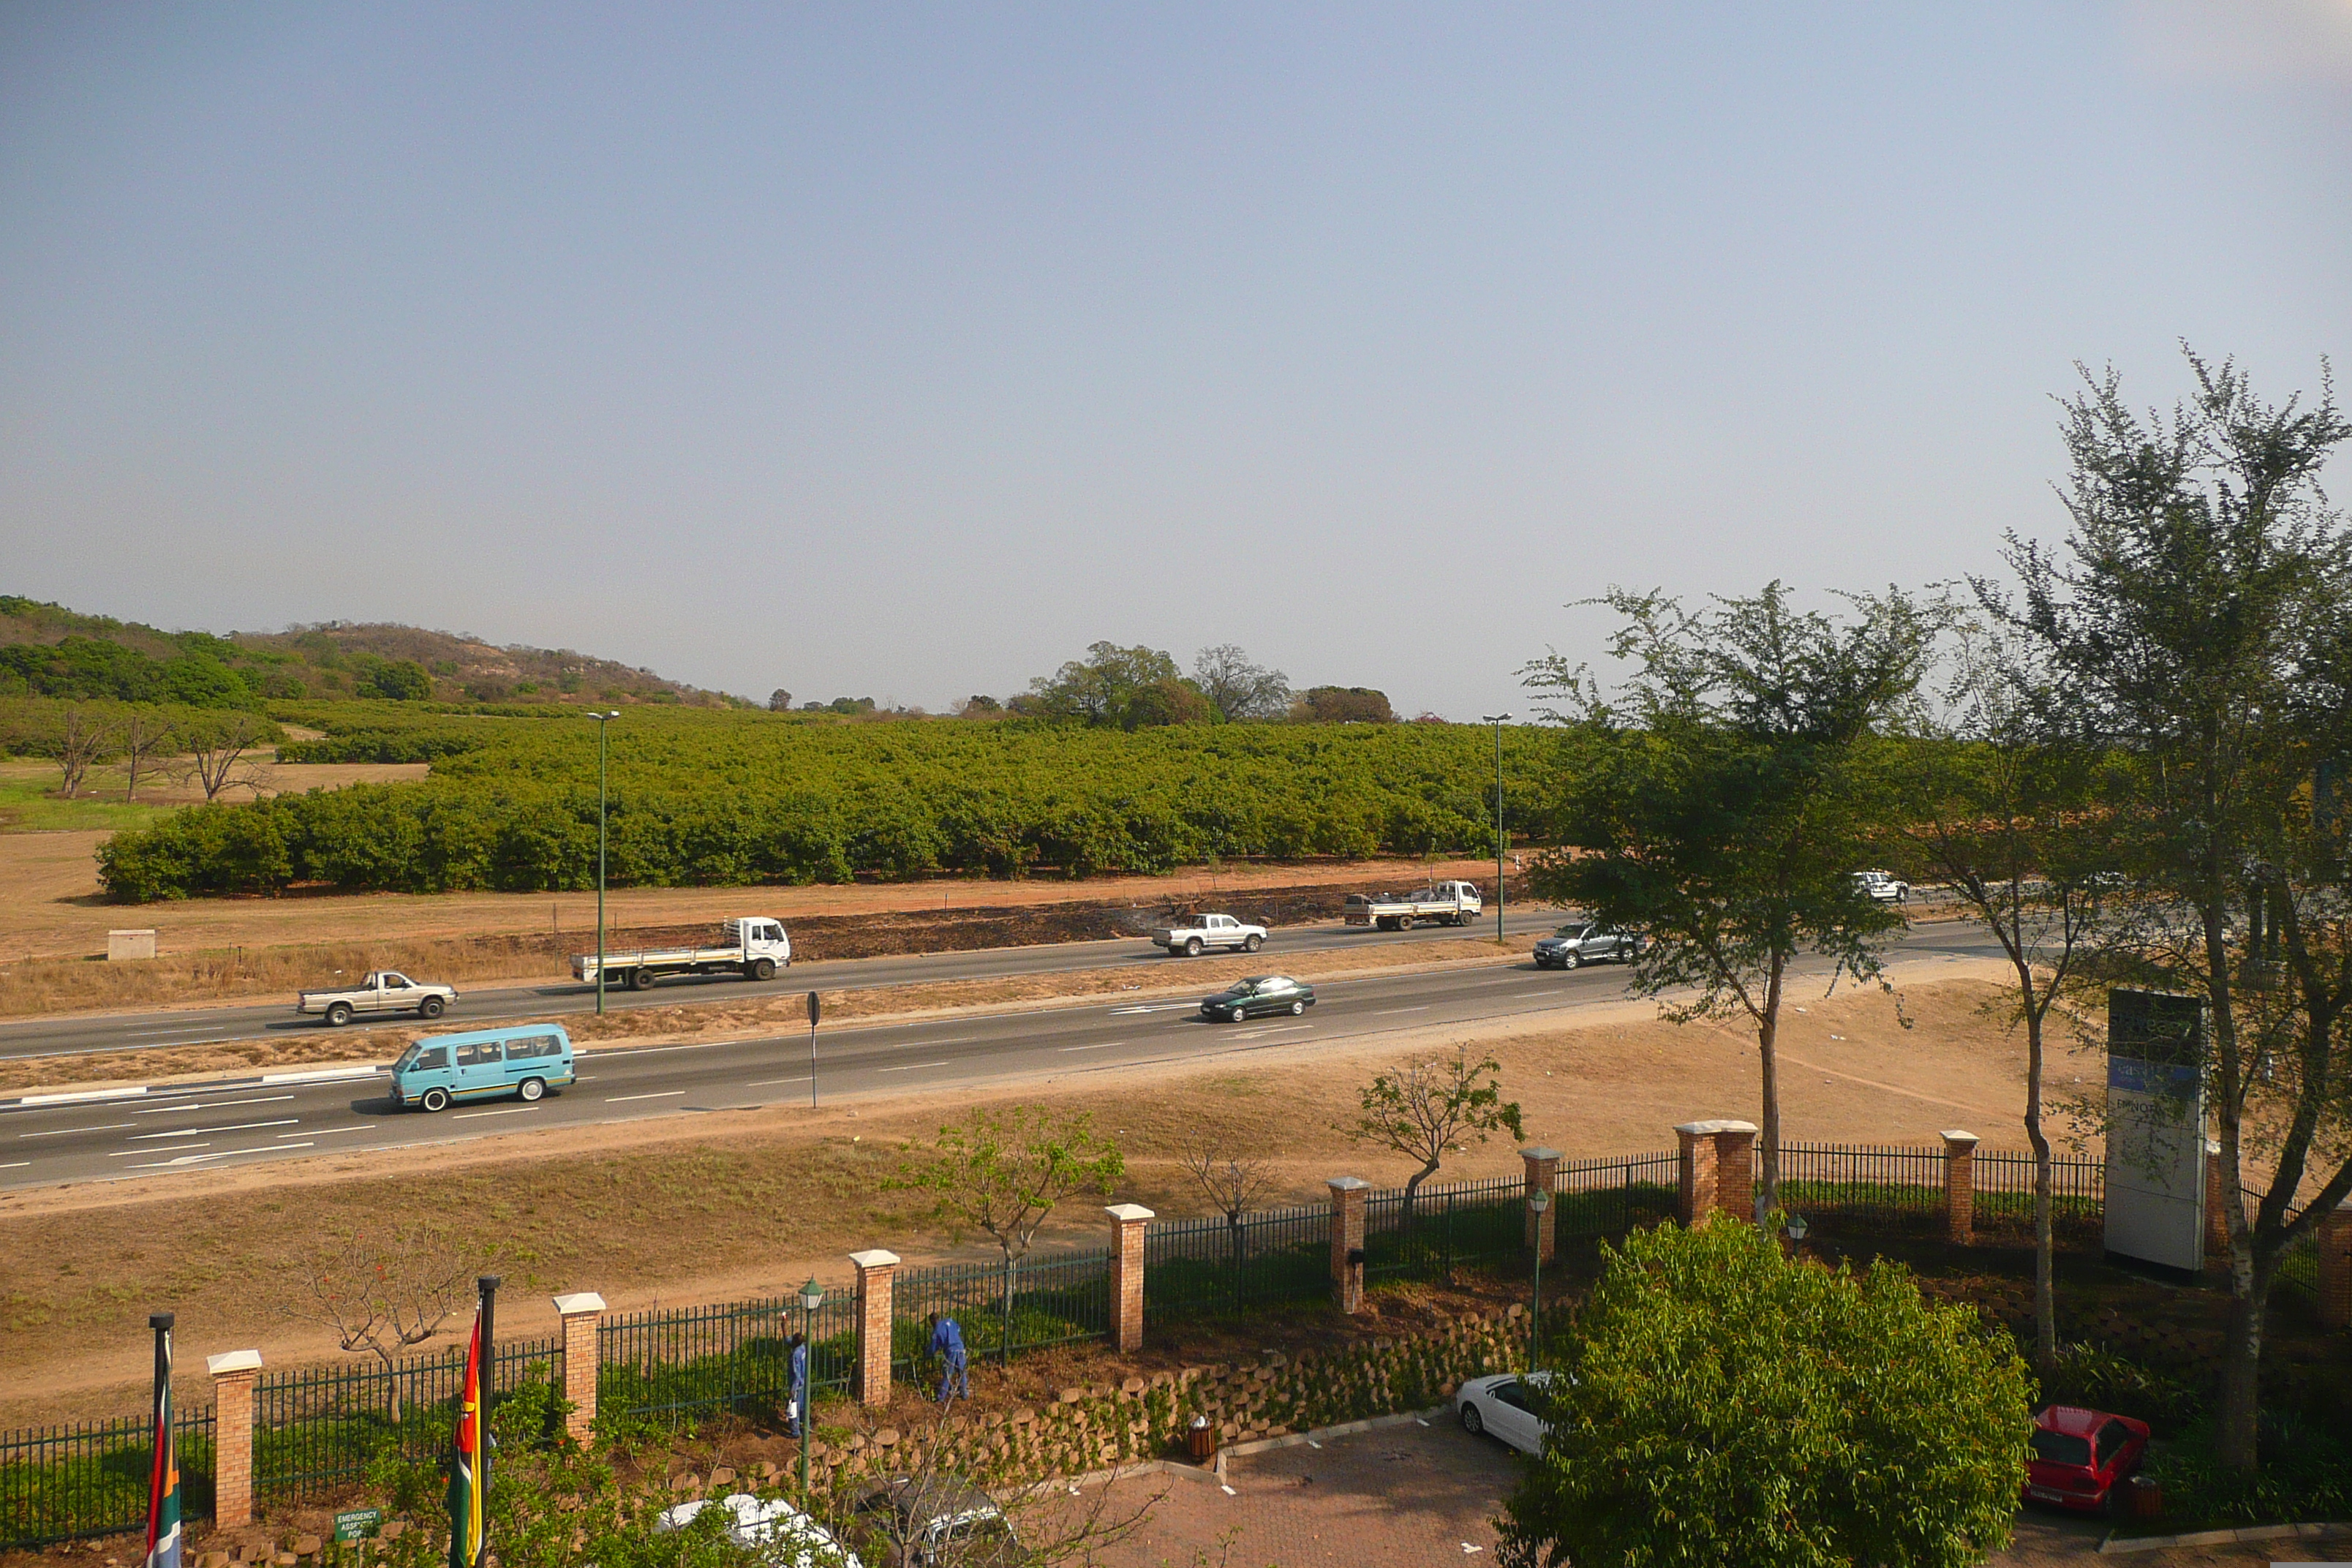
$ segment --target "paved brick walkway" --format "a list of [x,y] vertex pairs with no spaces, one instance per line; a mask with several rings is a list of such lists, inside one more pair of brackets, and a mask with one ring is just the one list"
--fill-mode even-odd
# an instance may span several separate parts
[[[1107,1559],[1113,1568],[1312,1568],[1340,1563],[1350,1568],[1432,1568],[1438,1564],[1490,1563],[1496,1540],[1491,1519],[1514,1479],[1517,1458],[1496,1443],[1466,1436],[1448,1421],[1425,1427],[1411,1425],[1353,1436],[1315,1448],[1304,1445],[1230,1461],[1226,1486],[1192,1478],[1173,1479],[1144,1529]],[[2104,1563],[2115,1568],[2255,1568],[2280,1562],[2352,1562],[2352,1542],[2140,1552],[2101,1557],[2096,1549],[2104,1531],[2095,1523],[2030,1512],[2020,1517],[2016,1543],[1987,1568],[2042,1568]]]

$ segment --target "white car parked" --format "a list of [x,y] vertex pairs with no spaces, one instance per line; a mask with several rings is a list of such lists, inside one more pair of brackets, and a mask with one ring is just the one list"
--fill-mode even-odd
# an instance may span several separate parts
[[1544,1370],[1530,1373],[1494,1374],[1466,1380],[1456,1392],[1454,1403],[1463,1429],[1474,1435],[1489,1434],[1514,1447],[1530,1454],[1539,1453],[1548,1426],[1535,1413],[1529,1385],[1539,1391],[1550,1382],[1553,1374]]
[[721,1498],[696,1500],[671,1507],[657,1517],[656,1531],[665,1532],[683,1530],[707,1508],[719,1508],[732,1514],[726,1531],[735,1544],[753,1551],[761,1561],[777,1568],[863,1568],[856,1552],[842,1545],[833,1535],[790,1503],[780,1499],[764,1500],[749,1493],[735,1493]]
[[1853,879],[1859,889],[1876,901],[1902,904],[1907,903],[1912,886],[1883,868],[1854,872]]

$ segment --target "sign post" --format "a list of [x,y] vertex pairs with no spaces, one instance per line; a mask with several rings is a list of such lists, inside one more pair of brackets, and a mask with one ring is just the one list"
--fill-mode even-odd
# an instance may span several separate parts
[[372,1538],[378,1533],[383,1520],[382,1510],[374,1508],[364,1508],[338,1512],[334,1519],[334,1541],[348,1543]]
[[811,990],[807,994],[807,1008],[810,1030],[811,1085],[811,1109],[815,1109],[818,1103],[816,1037],[821,1010],[820,995],[816,990]]

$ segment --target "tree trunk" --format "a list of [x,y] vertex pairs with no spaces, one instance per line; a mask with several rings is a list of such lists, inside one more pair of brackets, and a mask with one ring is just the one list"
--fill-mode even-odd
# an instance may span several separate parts
[[2259,1413],[2260,1367],[2268,1293],[2273,1277],[2242,1254],[2233,1234],[2230,1268],[2231,1298],[2224,1344],[2218,1456],[2226,1467],[2243,1471],[2252,1471],[2259,1461]]
[[1233,1286],[1233,1306],[1237,1314],[1242,1310],[1244,1282],[1244,1231],[1238,1209],[1227,1212]]
[[1001,1307],[1000,1363],[1009,1367],[1012,1346],[1016,1261],[1008,1251],[1005,1259]]
[[1760,1075],[1761,1166],[1754,1194],[1754,1220],[1760,1227],[1780,1205],[1780,1108],[1777,1079],[1777,1027],[1785,960],[1777,952],[1771,960],[1764,1005],[1758,1022]]
[[2044,1065],[2043,1011],[2035,1007],[2031,968],[2021,961],[2017,964],[2027,1004],[2025,1020],[2028,1033],[2029,1069],[2023,1124],[2034,1158],[2034,1286],[2035,1335],[2033,1354],[2035,1369],[2045,1377],[2054,1371],[2057,1357],[2054,1288],[2053,1171],[2051,1145],[2042,1127],[2042,1095]]

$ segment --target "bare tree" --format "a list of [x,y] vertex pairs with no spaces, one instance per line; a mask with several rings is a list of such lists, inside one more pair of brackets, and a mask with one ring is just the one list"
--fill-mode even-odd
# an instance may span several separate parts
[[1411,1063],[1394,1074],[1381,1074],[1360,1092],[1360,1120],[1347,1132],[1352,1140],[1384,1148],[1423,1162],[1420,1169],[1406,1182],[1405,1214],[1410,1218],[1418,1188],[1440,1169],[1445,1154],[1470,1142],[1486,1142],[1496,1131],[1508,1131],[1515,1140],[1525,1138],[1519,1105],[1499,1097],[1499,1062],[1489,1057],[1473,1064],[1459,1047],[1452,1058],[1433,1058]]
[[1244,1140],[1236,1130],[1213,1123],[1203,1128],[1195,1142],[1181,1154],[1184,1165],[1199,1191],[1226,1220],[1236,1307],[1240,1305],[1241,1283],[1247,1246],[1242,1216],[1264,1197],[1273,1184],[1272,1163],[1258,1154],[1242,1152]]
[[125,801],[135,800],[137,785],[143,772],[152,771],[153,758],[163,753],[175,737],[175,729],[168,718],[160,713],[134,709],[123,719],[120,732],[127,773]]
[[1202,648],[1195,657],[1192,682],[1230,720],[1269,720],[1282,717],[1290,706],[1291,691],[1284,672],[1254,663],[1241,647],[1229,644]]
[[487,1249],[469,1245],[436,1225],[410,1222],[353,1229],[318,1253],[304,1270],[301,1294],[279,1306],[287,1316],[329,1329],[345,1352],[375,1354],[389,1374],[389,1418],[397,1425],[401,1412],[398,1380],[391,1377],[400,1352],[429,1339],[474,1299],[474,1278],[489,1258]]
[[116,727],[100,714],[78,704],[64,709],[55,730],[55,755],[61,771],[61,795],[67,798],[76,797],[90,768],[110,754],[115,744]]
[[215,800],[225,789],[234,786],[258,789],[258,780],[249,753],[265,740],[265,727],[250,715],[236,714],[190,727],[184,737],[189,748],[184,775],[200,784],[207,802]]

